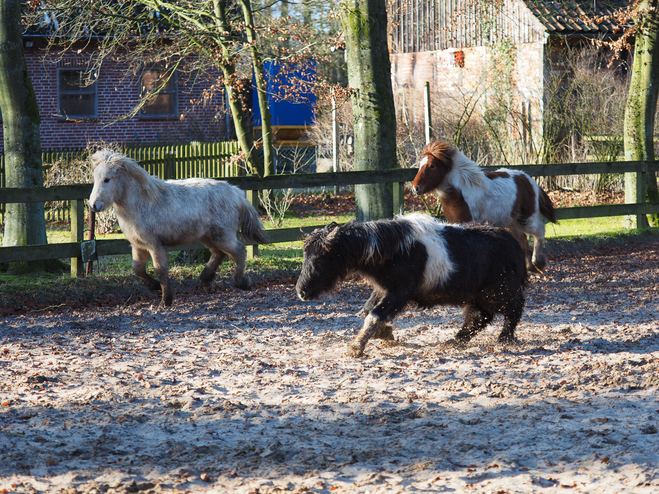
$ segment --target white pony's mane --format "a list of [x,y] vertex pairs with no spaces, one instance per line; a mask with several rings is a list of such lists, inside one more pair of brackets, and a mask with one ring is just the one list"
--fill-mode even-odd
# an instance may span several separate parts
[[131,158],[107,149],[103,149],[93,154],[90,158],[94,169],[99,166],[104,165],[111,170],[116,170],[118,174],[127,176],[137,182],[139,186],[149,200],[156,201],[166,188],[166,182],[158,178],[151,176]]

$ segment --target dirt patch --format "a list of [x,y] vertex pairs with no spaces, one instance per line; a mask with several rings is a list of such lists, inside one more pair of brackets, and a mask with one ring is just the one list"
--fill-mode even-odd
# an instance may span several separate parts
[[621,245],[598,245],[585,254],[560,251],[551,254],[547,274],[532,279],[518,335],[522,344],[509,348],[496,345],[500,320],[461,351],[442,345],[458,331],[462,316],[455,307],[408,311],[394,321],[399,344],[387,347],[371,341],[362,360],[345,357],[345,348],[363,322],[357,314],[369,293],[362,282],[343,283],[336,292],[318,302],[304,303],[296,299],[292,279],[266,282],[250,292],[234,291],[223,280],[210,295],[195,288],[179,292],[171,310],[156,307],[157,295],[134,303],[34,312],[0,319],[0,492],[235,492],[242,493],[309,492],[565,492],[656,492],[659,488],[659,322],[659,240],[649,236]]

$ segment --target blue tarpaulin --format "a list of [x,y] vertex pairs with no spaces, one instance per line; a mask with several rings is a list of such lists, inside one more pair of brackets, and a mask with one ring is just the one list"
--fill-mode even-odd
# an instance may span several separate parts
[[[264,72],[267,83],[268,95],[268,103],[271,114],[271,125],[276,126],[297,126],[312,125],[314,121],[314,110],[316,102],[315,94],[305,87],[304,81],[314,81],[316,74],[316,64],[313,60],[302,66],[269,61],[264,63]],[[262,126],[260,110],[256,88],[254,87],[252,92],[253,104],[253,126],[258,127]]]

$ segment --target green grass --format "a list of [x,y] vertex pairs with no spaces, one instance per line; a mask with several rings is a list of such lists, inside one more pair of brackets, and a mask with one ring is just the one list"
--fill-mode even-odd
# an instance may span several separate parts
[[562,220],[557,224],[546,224],[546,238],[567,238],[584,236],[628,233],[635,230],[625,226],[624,221],[624,217],[619,216],[615,217],[586,218],[576,219]]
[[[72,279],[68,273],[58,274],[45,273],[29,276],[8,276],[0,273],[0,309],[25,306],[43,307],[73,304],[77,301],[123,303],[140,297],[157,303],[158,295],[147,292],[140,281],[133,275],[129,255],[103,257],[95,267],[94,275],[87,278]],[[562,220],[558,225],[547,224],[548,247],[554,242],[562,246],[582,242],[598,244],[609,239],[620,240],[643,232],[625,227],[623,217]],[[255,283],[280,278],[287,278],[299,273],[303,261],[302,241],[259,246],[259,257],[247,261],[247,273]],[[177,252],[171,252],[170,257],[170,276],[179,289],[196,286],[198,277],[204,265],[203,260],[187,264],[180,259]],[[301,219],[289,216],[281,227],[286,228],[326,224],[333,221],[344,223],[354,218],[351,214],[339,216],[313,216]],[[68,225],[57,224],[48,228],[48,238],[50,243],[70,241]],[[218,271],[219,283],[230,284],[233,264],[229,259]],[[122,238],[121,234],[99,235],[96,238]],[[659,228],[651,228],[649,234],[659,235]],[[266,223],[266,228],[270,229],[275,227]],[[150,263],[148,269],[153,270]]]

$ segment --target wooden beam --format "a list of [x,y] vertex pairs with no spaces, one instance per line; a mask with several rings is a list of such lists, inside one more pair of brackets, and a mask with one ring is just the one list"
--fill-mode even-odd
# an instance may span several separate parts
[[80,243],[83,239],[84,227],[84,200],[72,200],[70,204],[70,215],[71,233],[70,240],[77,243],[78,247],[76,254],[71,257],[71,277],[81,277],[84,273],[82,258],[82,253],[80,247]]

